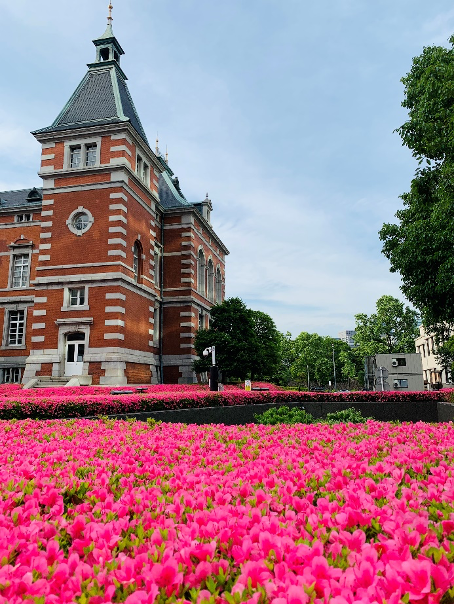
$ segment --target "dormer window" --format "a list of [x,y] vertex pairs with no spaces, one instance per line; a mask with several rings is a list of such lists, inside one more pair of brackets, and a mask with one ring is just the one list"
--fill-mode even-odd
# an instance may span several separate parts
[[20,223],[24,222],[28,222],[32,220],[32,214],[28,213],[24,214],[16,214],[15,217],[15,222]]
[[140,179],[142,177],[143,163],[142,157],[139,155],[137,155],[136,166],[136,172]]

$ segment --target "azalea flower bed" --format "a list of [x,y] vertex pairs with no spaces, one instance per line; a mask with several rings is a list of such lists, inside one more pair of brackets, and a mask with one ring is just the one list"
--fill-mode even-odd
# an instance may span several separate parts
[[[283,391],[271,385],[269,391],[246,392],[242,388],[234,386],[229,387],[223,392],[210,392],[207,386],[197,385],[155,385],[145,386],[146,391],[129,394],[111,394],[109,388],[99,386],[89,387],[23,389],[19,384],[0,385],[0,419],[22,419],[29,418],[42,419],[84,417],[193,408],[263,404],[285,404],[289,402],[397,402],[408,403],[424,401],[446,401],[453,390],[446,390],[427,392],[375,392],[321,393]],[[116,392],[136,390],[134,386],[115,388]]]
[[223,604],[302,604],[405,603],[434,604],[454,601],[454,428],[452,424],[403,424],[327,425],[204,427],[105,420],[37,421],[0,422],[0,603],[16,604],[26,600],[49,603],[74,602],[90,604],[122,602],[129,604],[180,602]]

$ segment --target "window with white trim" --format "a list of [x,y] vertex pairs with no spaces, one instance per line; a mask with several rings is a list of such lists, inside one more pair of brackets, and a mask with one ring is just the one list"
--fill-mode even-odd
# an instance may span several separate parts
[[8,311],[8,325],[7,346],[19,346],[25,344],[25,310],[23,309],[21,310],[12,310]]
[[198,254],[197,265],[197,290],[200,294],[205,295],[205,272],[206,270],[205,257],[202,249],[200,249]]
[[28,222],[32,220],[32,214],[30,213],[27,213],[23,214],[16,214],[15,217],[15,222],[20,223],[24,222]]
[[19,383],[20,381],[21,376],[21,372],[19,367],[11,367],[9,368],[4,368],[2,371],[2,383]]
[[69,288],[68,294],[69,298],[69,306],[74,307],[81,306],[85,305],[85,287],[81,288]]
[[204,326],[205,320],[205,316],[203,312],[204,311],[199,311],[198,316],[198,329],[200,330],[205,328],[205,324]]
[[143,249],[140,241],[136,240],[133,247],[133,267],[134,279],[136,282],[140,282],[142,275],[142,257]]
[[215,288],[216,302],[218,303],[222,302],[222,274],[220,268],[218,267],[216,271],[216,279]]
[[88,286],[78,286],[74,285],[74,286],[65,287],[63,294],[63,305],[61,308],[62,311],[75,310],[89,310],[88,299]]
[[82,146],[80,145],[76,145],[78,146],[71,146],[70,149],[70,167],[73,168],[80,168],[81,164],[82,150]]
[[214,278],[215,276],[214,267],[213,263],[211,259],[209,259],[207,267],[207,295],[208,299],[212,302],[214,301]]
[[29,286],[30,266],[30,254],[12,254],[11,288],[25,288]]
[[159,251],[155,249],[154,254],[154,282],[156,286],[160,286],[160,273],[161,269],[160,262],[160,255]]
[[70,141],[65,142],[65,167],[71,169],[80,169],[98,166],[100,162],[100,139],[96,140],[89,140],[77,140],[72,142]]
[[91,167],[96,165],[97,161],[97,144],[95,143],[91,143],[86,145],[85,146],[85,166],[87,167]]
[[160,333],[160,311],[159,307],[154,308],[153,317],[153,341],[155,345],[158,345],[159,341]]

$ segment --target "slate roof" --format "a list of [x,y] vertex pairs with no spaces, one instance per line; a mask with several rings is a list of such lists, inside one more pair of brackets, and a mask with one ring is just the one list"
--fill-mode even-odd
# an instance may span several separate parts
[[30,207],[41,206],[42,202],[42,188],[36,188],[36,191],[41,195],[41,199],[37,198],[30,202],[27,198],[33,189],[29,189],[15,190],[10,191],[0,192],[0,209],[7,209],[17,207],[29,206]]
[[183,195],[179,193],[168,173],[165,172],[160,174],[159,179],[159,197],[161,205],[166,209],[171,208],[185,206],[192,206],[192,204],[185,199]]
[[[97,62],[89,64],[89,69],[64,108],[55,120],[51,126],[34,131],[33,134],[52,132],[91,126],[125,122],[129,121],[137,132],[148,145],[147,138],[126,83],[126,77],[116,61],[110,60],[105,62]],[[116,39],[108,28],[109,37],[105,41],[111,41],[123,53]],[[103,37],[94,41],[95,45],[102,41]]]

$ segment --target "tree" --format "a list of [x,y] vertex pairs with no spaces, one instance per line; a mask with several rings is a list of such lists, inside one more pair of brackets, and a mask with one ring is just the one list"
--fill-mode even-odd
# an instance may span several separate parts
[[437,361],[442,368],[448,373],[454,374],[454,336],[452,336],[443,343],[437,347],[435,355]]
[[228,298],[221,303],[213,306],[210,312],[210,328],[197,331],[194,344],[197,353],[200,358],[193,363],[194,371],[199,372],[208,371],[211,364],[211,358],[203,357],[203,350],[210,346],[216,346],[216,361],[223,374],[224,381],[230,378],[237,378],[243,380],[250,376],[253,380],[271,376],[280,360],[279,349],[279,334],[271,317],[265,313],[248,309],[240,298]]
[[398,130],[404,145],[410,148],[419,165],[411,184],[410,191],[401,196],[404,208],[396,212],[397,224],[384,224],[380,232],[384,254],[391,262],[391,271],[400,273],[403,284],[401,289],[409,301],[421,312],[426,331],[438,334],[443,338],[454,322],[454,289],[452,285],[454,270],[454,248],[453,244],[454,216],[454,35],[450,40],[451,48],[435,46],[424,48],[421,55],[414,58],[411,70],[402,80],[405,88],[405,97],[402,105],[409,110],[408,119]]
[[377,312],[368,316],[364,314],[355,315],[356,326],[354,339],[358,354],[361,358],[377,354],[408,353],[415,352],[415,339],[418,335],[418,313],[407,306],[392,296],[384,295],[377,300],[376,305]]
[[251,310],[255,339],[253,353],[251,359],[251,379],[262,379],[271,377],[280,361],[280,335],[272,318],[267,314],[261,311],[257,311]]
[[292,378],[291,367],[295,360],[295,348],[291,333],[286,331],[286,335],[278,331],[279,339],[279,362],[275,367],[273,374],[271,376],[272,383],[284,386],[288,385]]
[[333,349],[334,347],[334,361],[336,368],[336,381],[341,382],[358,376],[358,369],[354,354],[347,343],[327,336],[302,332],[294,341],[294,353],[295,359],[291,366],[291,372],[293,379],[307,385],[309,371],[310,384],[327,385],[329,381],[334,382]]

